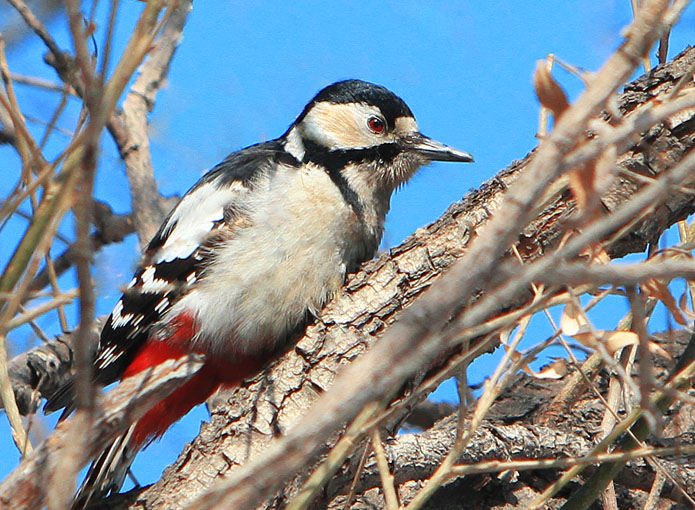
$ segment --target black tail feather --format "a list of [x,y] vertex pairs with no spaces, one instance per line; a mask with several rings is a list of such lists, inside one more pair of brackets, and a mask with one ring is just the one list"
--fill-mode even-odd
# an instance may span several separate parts
[[62,414],[60,419],[62,420],[70,414],[74,408],[74,398],[75,394],[74,383],[74,379],[70,379],[47,399],[43,409],[44,414],[49,414],[63,408],[65,409]]
[[122,435],[117,437],[91,465],[88,472],[73,501],[72,510],[83,510],[96,503],[111,494],[119,493],[131,464],[141,447],[130,444],[135,425],[133,425]]

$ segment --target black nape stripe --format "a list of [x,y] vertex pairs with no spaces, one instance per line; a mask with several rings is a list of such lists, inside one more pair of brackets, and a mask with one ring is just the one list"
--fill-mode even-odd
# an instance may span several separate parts
[[358,196],[354,189],[349,184],[342,172],[338,170],[332,170],[326,167],[326,170],[333,183],[336,185],[343,196],[344,200],[351,206],[355,213],[361,220],[363,217],[363,208]]

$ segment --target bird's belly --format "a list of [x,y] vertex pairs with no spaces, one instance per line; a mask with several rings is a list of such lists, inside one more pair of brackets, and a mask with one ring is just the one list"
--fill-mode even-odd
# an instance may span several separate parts
[[317,312],[343,282],[346,268],[364,256],[364,233],[356,216],[333,185],[322,187],[314,175],[310,187],[299,178],[269,190],[250,216],[249,226],[236,233],[216,254],[219,263],[213,264],[196,290],[183,298],[180,303],[183,312],[193,313],[199,328],[195,348],[216,354],[253,355],[275,348],[311,313]]

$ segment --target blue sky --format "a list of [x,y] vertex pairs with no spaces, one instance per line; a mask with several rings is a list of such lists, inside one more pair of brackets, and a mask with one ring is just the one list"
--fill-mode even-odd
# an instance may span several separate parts
[[[474,155],[477,162],[471,165],[436,163],[425,169],[393,198],[383,248],[397,245],[410,233],[436,219],[450,204],[512,162],[525,156],[535,145],[539,111],[530,80],[536,61],[553,52],[562,60],[588,70],[596,70],[620,42],[619,32],[632,19],[629,0],[610,0],[599,3],[574,0],[486,2],[446,1],[420,2],[403,0],[378,2],[316,1],[278,2],[196,2],[184,32],[184,38],[172,66],[167,86],[160,92],[151,120],[152,157],[163,194],[182,194],[209,168],[233,150],[281,135],[311,97],[325,85],[344,78],[359,78],[385,85],[403,98],[412,109],[424,134]],[[134,471],[142,483],[152,482],[196,434],[207,414],[200,408],[137,458]],[[124,245],[107,249],[96,256],[100,315],[108,313],[118,298],[120,286],[128,282],[137,259],[137,243],[132,236]],[[129,198],[123,167],[109,138],[104,139],[96,193],[120,212],[129,211]],[[45,49],[32,37],[7,51],[11,71],[54,79],[52,72],[38,64]],[[57,95],[17,86],[21,106],[34,117],[47,118],[59,102]],[[129,0],[121,3],[116,47],[119,52],[143,4]],[[17,464],[5,417],[0,418],[0,467],[0,480]],[[692,7],[671,37],[672,57],[694,39]],[[0,146],[0,156],[13,176],[0,186],[4,194],[16,179],[16,159],[9,150]],[[555,74],[573,98],[581,89],[581,81],[560,69]],[[19,332],[10,338],[16,354],[36,341],[29,332]],[[63,47],[71,47],[63,19],[49,25]],[[471,369],[470,382],[479,383],[490,369],[491,360],[485,360]],[[78,112],[75,102],[58,125],[70,129]],[[0,260],[6,261],[15,242],[6,238],[0,245]],[[62,147],[67,139],[56,134],[48,148],[49,153]],[[439,398],[455,399],[452,384],[437,393]],[[50,333],[58,332],[49,319],[40,324]],[[72,276],[63,278],[67,289]],[[69,224],[64,234],[73,237]],[[102,28],[106,18],[102,15],[98,23]],[[16,233],[25,227],[17,221]],[[38,137],[42,129],[34,125]]]

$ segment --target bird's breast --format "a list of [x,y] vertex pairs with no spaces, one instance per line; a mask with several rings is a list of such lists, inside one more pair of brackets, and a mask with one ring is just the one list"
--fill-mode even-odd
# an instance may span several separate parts
[[316,313],[344,281],[345,273],[365,258],[371,257],[375,242],[372,233],[321,167],[306,166],[300,169],[282,169],[257,187],[253,197],[247,205],[248,217],[245,228],[234,231],[232,236],[215,248],[214,260],[197,287],[182,299],[172,310],[172,316],[182,312],[193,313],[200,328],[196,347],[218,353],[228,352],[248,355],[272,349],[302,322],[308,312]]

